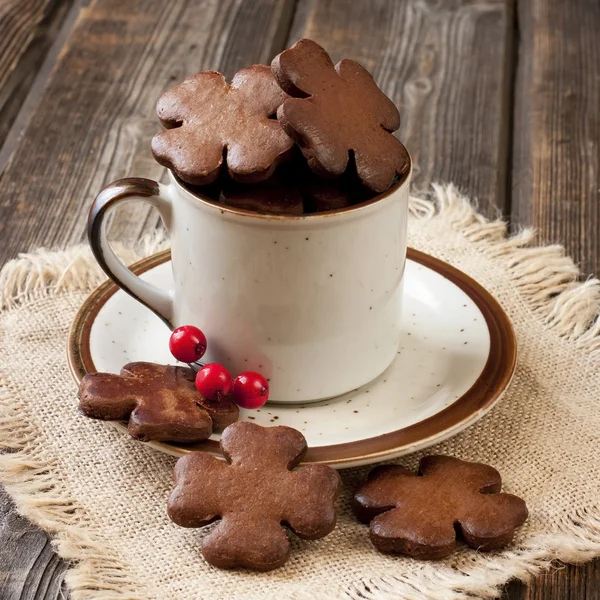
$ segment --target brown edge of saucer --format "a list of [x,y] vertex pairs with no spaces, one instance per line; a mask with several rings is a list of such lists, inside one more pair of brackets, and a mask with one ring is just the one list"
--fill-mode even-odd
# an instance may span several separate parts
[[[339,465],[372,459],[383,460],[397,455],[399,450],[453,429],[481,412],[485,412],[494,405],[509,384],[515,369],[517,353],[516,338],[509,318],[494,297],[472,278],[448,264],[418,250],[408,248],[407,258],[433,270],[456,285],[468,295],[484,316],[490,334],[490,352],[485,365],[478,378],[469,390],[448,407],[432,416],[408,427],[370,438],[336,445],[309,447],[303,463],[323,463]],[[94,290],[78,311],[68,338],[68,363],[73,376],[78,384],[85,374],[97,371],[92,359],[90,348],[90,332],[96,317],[109,298],[120,289],[110,281],[106,281]],[[153,446],[170,454],[182,455],[197,450],[219,453],[219,443],[213,439],[196,444],[184,445],[174,443],[152,442]],[[141,260],[130,267],[133,272],[138,275],[170,260],[170,250],[165,250]],[[126,426],[120,425],[121,430],[126,432]]]

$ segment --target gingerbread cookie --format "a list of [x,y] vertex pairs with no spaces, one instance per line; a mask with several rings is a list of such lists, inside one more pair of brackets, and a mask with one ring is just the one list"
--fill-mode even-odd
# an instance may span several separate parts
[[300,177],[300,184],[305,202],[305,212],[320,212],[345,209],[350,206],[356,205],[375,197],[375,193],[362,185],[355,174],[347,173],[336,179],[324,179],[317,176],[309,169],[305,168]]
[[277,111],[277,117],[283,129],[300,147],[312,170],[324,177],[338,177],[346,170],[352,153],[355,161],[357,174],[364,185],[376,192],[382,192],[388,189],[397,177],[403,176],[409,169],[410,160],[405,148],[391,133],[400,127],[400,115],[392,101],[378,88],[371,75],[358,63],[345,59],[334,66],[327,52],[313,40],[301,39],[289,49],[276,56],[272,63],[272,70],[281,88],[292,97],[284,101]]
[[281,128],[276,119],[271,118],[286,96],[278,86],[269,68],[264,65],[255,65],[239,70],[229,85],[221,73],[206,71],[189,77],[182,83],[163,94],[157,104],[157,113],[166,130],[156,135],[152,141],[152,152],[157,162],[171,169],[182,181],[195,185],[207,185],[217,178],[225,157],[230,176],[238,181],[255,182],[267,179],[279,164],[289,156],[293,143]]
[[501,476],[495,469],[485,464],[466,462],[446,455],[421,458],[418,476],[401,466],[389,465],[377,467],[371,471],[366,482],[354,495],[353,509],[359,520],[370,524],[370,539],[378,550],[403,554],[420,559],[441,559],[455,551],[457,533],[470,547],[480,550],[496,550],[512,542],[515,530],[526,521],[528,513],[524,500],[512,495],[501,492]]
[[222,568],[245,567],[256,570],[265,571],[282,566],[289,556],[290,549],[283,523],[299,537],[312,540],[324,537],[332,531],[336,523],[335,503],[341,488],[341,479],[335,470],[325,465],[307,465],[295,471],[290,470],[299,463],[307,448],[306,441],[301,433],[289,427],[262,427],[248,422],[238,422],[228,427],[221,436],[221,449],[227,460],[227,464],[206,453],[193,452],[180,459],[175,466],[174,473],[176,485],[168,500],[168,514],[175,523],[184,527],[201,527],[220,519],[219,524],[203,539],[202,554],[210,564]]
[[195,389],[195,374],[192,369],[135,361],[124,366],[119,375],[108,373],[95,373],[86,375],[81,382],[79,389],[79,410],[90,418],[105,420],[128,420],[128,430],[133,438],[143,441],[172,441],[186,443],[197,442],[207,439],[214,429],[222,429],[237,420],[239,412],[237,405],[228,397],[215,402],[207,400]]
[[303,199],[299,190],[282,176],[275,174],[267,182],[251,185],[240,184],[230,180],[224,182],[221,192],[221,201],[225,204],[232,207],[263,214],[280,215],[299,215],[303,213]]
[[321,212],[345,208],[353,204],[352,197],[350,191],[337,180],[327,180],[321,179],[313,175],[312,177],[307,177],[302,186],[307,212]]

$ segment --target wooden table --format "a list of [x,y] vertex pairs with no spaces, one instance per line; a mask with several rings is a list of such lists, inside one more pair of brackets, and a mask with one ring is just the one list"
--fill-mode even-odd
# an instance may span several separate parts
[[[151,159],[149,140],[159,128],[153,107],[164,89],[201,69],[217,69],[229,76],[252,62],[269,63],[274,54],[304,35],[324,44],[335,60],[350,56],[365,65],[400,108],[403,120],[401,137],[415,159],[415,188],[424,190],[432,180],[452,181],[477,200],[486,215],[501,213],[516,226],[533,225],[539,229],[540,240],[563,243],[586,274],[600,272],[600,2],[596,0],[90,0],[0,0],[0,264],[34,246],[59,246],[84,241],[87,209],[96,193],[109,181],[128,175],[162,178],[165,172]],[[17,516],[8,498],[0,490],[0,596],[1,600],[63,598],[65,563],[53,553],[45,534]],[[514,582],[506,587],[505,600],[579,600],[600,598],[600,561],[581,566],[555,569],[526,585]],[[155,212],[124,209],[111,227],[113,236],[135,238],[159,223]]]

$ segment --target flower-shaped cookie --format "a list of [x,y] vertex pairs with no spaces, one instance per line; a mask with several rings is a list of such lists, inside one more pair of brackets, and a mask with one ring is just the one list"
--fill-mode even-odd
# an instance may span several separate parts
[[283,165],[268,181],[252,185],[241,184],[230,180],[223,181],[220,198],[222,202],[232,207],[264,214],[291,215],[301,215],[304,209],[302,195],[294,184],[291,174],[288,170],[282,171]]
[[229,397],[213,402],[203,397],[195,388],[195,374],[192,369],[135,361],[124,366],[119,375],[110,373],[95,373],[86,375],[81,382],[79,392],[81,412],[91,418],[106,420],[128,420],[128,430],[131,436],[141,441],[173,441],[185,443],[196,442],[207,439],[214,429],[223,429],[238,419],[239,409]]
[[203,539],[202,554],[209,563],[222,568],[243,567],[264,571],[276,568],[284,564],[290,553],[289,543],[283,525],[287,526],[299,537],[312,540],[324,537],[332,531],[336,522],[335,503],[341,489],[341,479],[335,470],[325,465],[307,465],[295,471],[289,471],[299,463],[307,448],[306,441],[300,432],[288,427],[262,427],[248,422],[238,422],[228,427],[221,436],[221,449],[229,465],[206,453],[194,452],[178,460],[174,472],[176,485],[168,500],[168,514],[173,521],[182,527],[201,527],[219,519],[219,524]]
[[162,95],[157,104],[157,113],[166,130],[153,137],[152,152],[157,162],[171,169],[185,182],[196,185],[207,185],[217,178],[224,160],[232,178],[244,182],[255,182],[268,179],[278,164],[289,156],[293,143],[272,116],[286,96],[278,86],[268,66],[254,65],[238,71],[229,85],[221,73],[207,71],[195,74]]
[[487,465],[467,462],[452,457],[439,455],[421,459],[417,476],[401,466],[389,465],[377,467],[371,471],[367,481],[354,495],[353,510],[360,520],[370,524],[370,539],[379,551],[398,553],[421,559],[440,559],[452,553],[455,549],[457,533],[471,547],[481,550],[499,549],[511,542],[516,528],[523,524],[528,515],[525,501],[515,496],[501,492],[501,478],[499,472]]
[[391,186],[395,178],[407,172],[410,162],[406,149],[392,134],[400,125],[400,115],[392,101],[380,90],[367,70],[354,61],[345,59],[334,66],[327,52],[313,40],[301,39],[289,49],[276,56],[272,63],[272,69],[281,88],[292,97],[284,101],[277,111],[277,117],[284,130],[300,147],[312,170],[324,177],[336,177],[346,171],[352,154],[358,175],[364,185],[377,192],[383,192]]

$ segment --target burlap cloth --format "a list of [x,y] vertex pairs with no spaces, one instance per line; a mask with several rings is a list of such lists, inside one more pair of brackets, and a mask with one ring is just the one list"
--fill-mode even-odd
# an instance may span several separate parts
[[[518,369],[510,390],[488,416],[455,438],[429,450],[493,464],[502,473],[506,490],[525,498],[531,515],[510,549],[489,555],[462,548],[446,561],[430,563],[378,554],[368,540],[367,528],[354,520],[348,508],[349,495],[368,470],[364,468],[345,471],[338,527],[322,541],[308,542],[292,538],[292,557],[284,567],[268,574],[220,571],[205,564],[198,549],[207,530],[182,529],[169,522],[165,510],[174,460],[132,440],[102,423],[87,420],[77,413],[77,390],[68,370],[65,348],[68,331],[79,305],[103,277],[84,246],[61,252],[38,251],[9,263],[0,276],[2,312],[0,316],[0,360],[2,379],[0,442],[6,450],[0,457],[0,478],[22,514],[52,534],[58,554],[74,562],[66,578],[74,598],[119,599],[321,598],[446,600],[495,597],[508,578],[528,578],[555,558],[568,562],[584,561],[600,555],[600,466],[598,458],[600,435],[600,286],[597,280],[579,281],[577,268],[560,247],[532,247],[533,233],[528,230],[508,239],[503,222],[487,222],[451,187],[436,187],[428,200],[411,199],[410,245],[454,264],[483,284],[502,304],[514,323],[519,343]],[[414,468],[421,454],[398,461]],[[123,254],[132,261],[136,256],[131,252]]]

